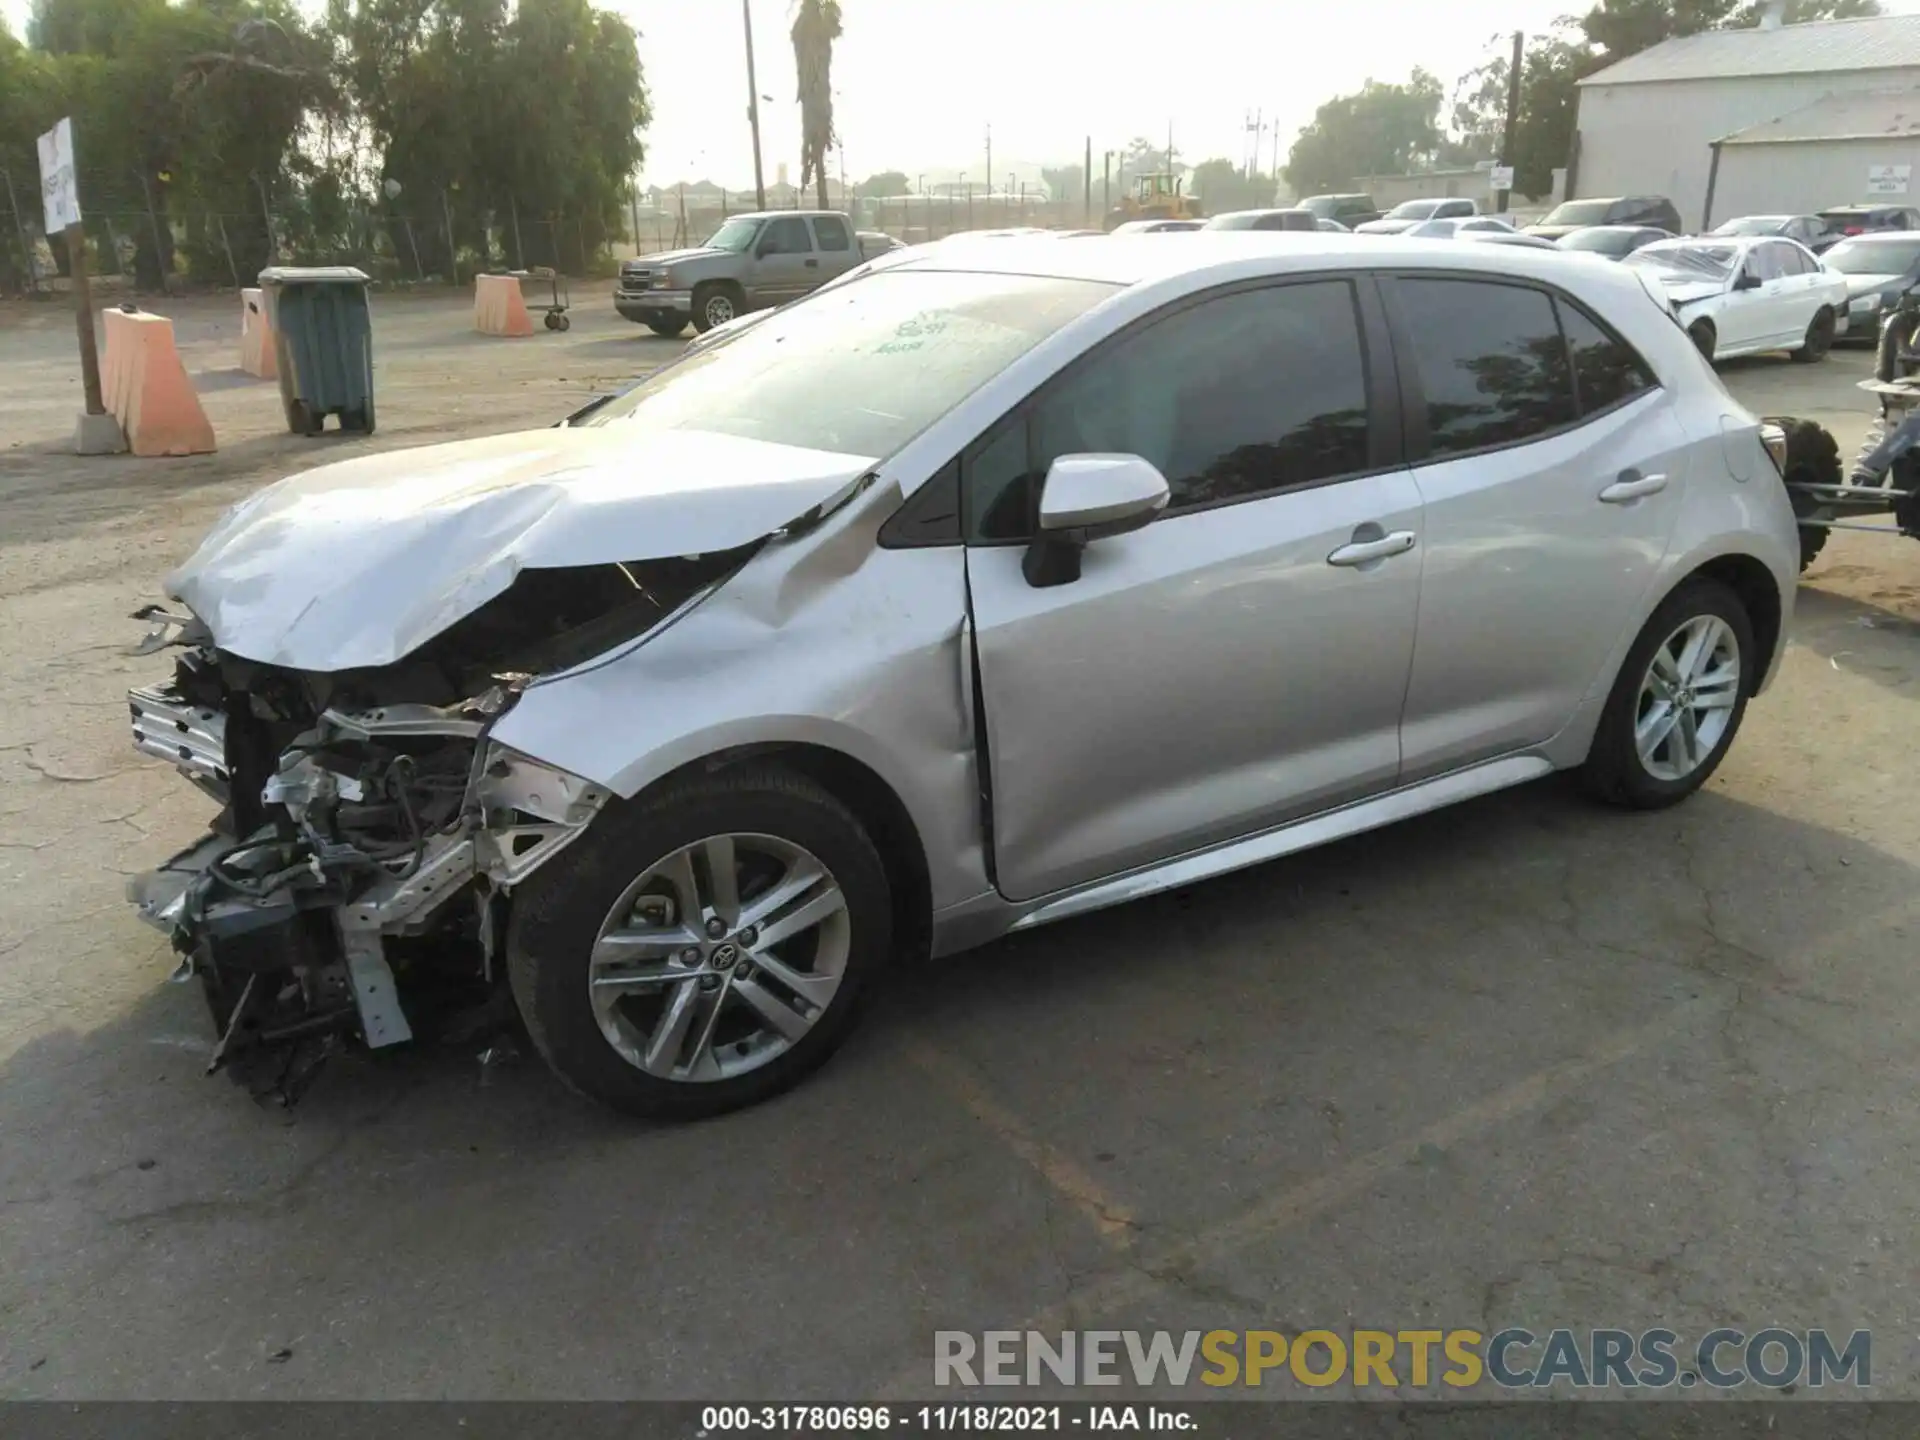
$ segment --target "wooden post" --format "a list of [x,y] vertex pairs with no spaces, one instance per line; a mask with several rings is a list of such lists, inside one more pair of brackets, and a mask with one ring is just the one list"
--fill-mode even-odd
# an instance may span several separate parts
[[94,327],[84,228],[79,222],[65,227],[64,234],[69,255],[71,284],[75,303],[76,331],[80,350],[86,413],[90,415],[104,415],[99,364]]
[[410,217],[402,217],[416,265],[416,274],[419,281],[424,284],[424,269],[418,248],[417,241],[411,222]]
[[459,286],[456,245],[453,225],[447,193],[443,187],[443,216],[446,226],[449,256],[450,284]]

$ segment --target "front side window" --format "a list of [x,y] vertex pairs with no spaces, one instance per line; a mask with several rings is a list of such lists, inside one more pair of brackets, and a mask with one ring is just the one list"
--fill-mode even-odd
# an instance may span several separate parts
[[1170,486],[1170,513],[1233,501],[1366,470],[1370,462],[1366,373],[1353,288],[1342,279],[1242,291],[1202,301],[1121,338],[1042,393],[1022,414],[987,438],[969,458],[966,478],[969,536],[977,540],[1018,540],[1030,536],[1041,482],[1054,459],[1074,453],[1111,452],[1139,455],[1158,467]]
[[878,268],[855,283],[822,288],[804,303],[770,313],[736,338],[666,365],[596,412],[586,425],[629,425],[640,431],[692,430],[875,459],[884,459],[1041,341],[1115,293],[1116,287],[1098,282],[963,272],[922,271]]
[[1395,286],[1425,399],[1431,458],[1521,442],[1572,423],[1577,413],[1568,359],[1551,300],[1543,291],[1489,282],[1423,278],[1399,280]]
[[797,217],[784,217],[768,222],[759,245],[760,255],[806,254],[811,252],[812,243],[804,220]]

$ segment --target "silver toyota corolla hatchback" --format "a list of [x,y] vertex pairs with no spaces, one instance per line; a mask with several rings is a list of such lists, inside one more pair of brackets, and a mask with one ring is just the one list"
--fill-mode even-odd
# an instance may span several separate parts
[[898,954],[949,951],[1273,858],[1567,768],[1608,801],[1648,809],[1681,800],[1713,773],[1783,650],[1799,551],[1771,431],[1738,406],[1632,272],[1557,253],[1325,236],[1207,234],[1065,245],[1047,238],[932,250],[765,318],[560,427],[354,459],[284,480],[231,510],[175,576],[152,643],[178,646],[172,678],[131,695],[136,745],[175,764],[222,805],[207,837],[133,887],[211,999],[223,1061],[266,1055],[293,1076],[329,1047],[404,1043],[448,982],[507,987],[542,1055],[578,1090],[637,1114],[694,1117],[766,1098],[817,1067],[848,1034],[864,992]]

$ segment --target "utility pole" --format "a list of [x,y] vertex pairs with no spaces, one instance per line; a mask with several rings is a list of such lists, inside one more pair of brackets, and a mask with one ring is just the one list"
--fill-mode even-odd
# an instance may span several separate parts
[[1083,164],[1083,185],[1084,189],[1083,212],[1083,225],[1090,228],[1091,216],[1091,139],[1089,134],[1085,141],[1085,152]]
[[[1505,121],[1500,163],[1504,167],[1512,168],[1517,142],[1518,115],[1520,104],[1524,38],[1523,32],[1516,30],[1513,35]],[[1497,213],[1506,213],[1509,207],[1510,189],[1498,191],[1496,206]]]
[[1166,152],[1166,170],[1170,177],[1173,173],[1174,165],[1173,121],[1169,120],[1168,137]]
[[1109,150],[1103,154],[1103,214],[1112,210],[1111,192],[1111,164],[1113,152]]
[[987,190],[990,199],[992,191],[994,174],[992,160],[991,126],[989,122],[985,128],[985,151]]
[[766,208],[766,198],[763,171],[758,110],[759,102],[755,66],[751,23],[750,0],[742,0],[742,9],[749,93],[749,105],[748,116],[752,135],[756,201],[757,208],[763,212]]

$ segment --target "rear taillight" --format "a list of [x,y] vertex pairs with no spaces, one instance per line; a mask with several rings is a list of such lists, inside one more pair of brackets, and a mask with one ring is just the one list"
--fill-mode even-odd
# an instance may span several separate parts
[[1760,426],[1760,437],[1763,445],[1778,472],[1784,477],[1787,461],[1787,439],[1783,427],[1769,423]]
[[1860,235],[1864,233],[1863,227],[1855,226],[1843,227],[1843,234],[1850,237]]

